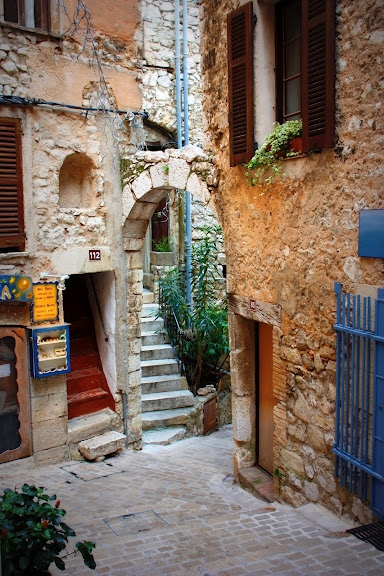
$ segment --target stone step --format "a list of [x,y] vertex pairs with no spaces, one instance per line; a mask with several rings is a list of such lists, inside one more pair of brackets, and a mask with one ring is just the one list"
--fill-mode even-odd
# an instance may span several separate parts
[[143,304],[149,304],[155,302],[155,296],[153,292],[147,288],[143,288]]
[[157,376],[175,374],[179,373],[179,369],[177,361],[173,359],[166,359],[162,360],[146,360],[141,362],[142,375],[143,377],[152,376]]
[[169,344],[154,344],[148,346],[142,345],[141,352],[140,356],[142,361],[146,360],[167,359],[174,358],[174,354],[172,346]]
[[92,460],[101,459],[110,454],[118,453],[125,447],[126,435],[120,433],[116,431],[110,431],[100,435],[80,442],[78,446],[79,452],[88,460]]
[[142,346],[148,346],[153,345],[166,344],[170,342],[168,334],[164,331],[153,331],[143,332],[142,330],[141,335]]
[[179,440],[183,439],[186,434],[185,428],[180,426],[175,427],[169,427],[149,430],[144,431],[142,436],[143,444],[168,445]]
[[74,418],[68,421],[68,441],[70,445],[90,438],[94,436],[102,434],[117,427],[118,423],[118,415],[110,409],[108,408],[98,412],[84,416]]
[[143,430],[148,430],[159,427],[179,426],[187,423],[190,413],[194,410],[194,406],[181,408],[170,410],[164,410],[145,412],[142,415],[142,426]]
[[159,313],[159,304],[155,303],[148,303],[142,305],[141,316],[141,318],[151,318],[156,319]]
[[142,394],[147,394],[156,393],[179,390],[188,390],[188,386],[186,378],[177,374],[172,375],[143,377],[142,377],[141,381],[142,387]]
[[151,318],[142,318],[141,321],[141,333],[150,332],[148,331],[154,332],[158,331],[159,333],[164,327],[164,320],[161,318],[149,317]]
[[182,408],[194,405],[194,398],[192,393],[188,390],[178,390],[174,391],[146,394],[142,395],[142,413],[156,411],[173,410],[178,408]]

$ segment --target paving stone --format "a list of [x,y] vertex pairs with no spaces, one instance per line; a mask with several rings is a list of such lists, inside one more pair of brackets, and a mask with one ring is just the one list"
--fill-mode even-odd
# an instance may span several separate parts
[[[18,460],[17,466],[0,466],[0,489],[21,485],[25,482],[46,487],[48,493],[56,494],[67,513],[65,520],[76,532],[76,541],[86,539],[96,542],[95,557],[97,565],[94,575],[133,576],[234,576],[238,575],[261,576],[330,576],[376,576],[384,574],[384,553],[352,536],[342,538],[336,537],[342,520],[331,514],[324,519],[324,510],[316,505],[295,509],[278,503],[268,504],[245,491],[237,484],[225,480],[233,475],[232,431],[229,426],[208,436],[188,439],[166,446],[145,446],[141,452],[126,451],[101,463],[77,462],[38,466],[29,461]],[[89,571],[78,557],[67,557],[65,574],[76,576],[90,575]],[[52,576],[57,576],[63,572],[51,566]]]

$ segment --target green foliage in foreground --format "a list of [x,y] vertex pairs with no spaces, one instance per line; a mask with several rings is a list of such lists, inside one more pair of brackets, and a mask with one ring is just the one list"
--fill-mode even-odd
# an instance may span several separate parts
[[[68,542],[68,538],[76,535],[75,531],[61,520],[66,513],[60,506],[60,500],[56,500],[55,494],[50,496],[45,493],[44,488],[37,488],[32,485],[24,484],[20,492],[6,489],[0,499],[0,532],[2,571],[2,576],[29,575],[44,575],[53,561],[59,570],[65,570],[64,559],[70,554],[60,555],[66,548]],[[83,541],[76,544],[75,549],[71,554],[80,553],[86,566],[95,570],[96,564],[91,551],[96,547],[93,542]],[[49,503],[55,501],[54,506]]]

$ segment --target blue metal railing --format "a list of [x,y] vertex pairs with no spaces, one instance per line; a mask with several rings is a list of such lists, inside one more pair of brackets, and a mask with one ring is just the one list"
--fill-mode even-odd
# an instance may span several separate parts
[[374,440],[375,429],[380,415],[376,401],[377,393],[377,378],[375,372],[377,350],[384,342],[382,330],[374,329],[374,317],[378,318],[378,299],[374,308],[370,297],[363,297],[342,292],[342,285],[335,282],[335,290],[337,297],[337,315],[334,327],[337,334],[336,355],[336,420],[335,441],[333,449],[335,456],[335,476],[339,478],[340,485],[359,495],[360,500],[371,500],[371,479],[384,484],[384,476],[375,464],[377,460],[376,448],[377,444]]

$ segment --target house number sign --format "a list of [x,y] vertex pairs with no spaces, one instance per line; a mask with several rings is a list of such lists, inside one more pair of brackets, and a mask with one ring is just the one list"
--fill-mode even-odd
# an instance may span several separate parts
[[252,299],[250,299],[249,304],[250,310],[255,311],[256,309],[256,300]]
[[95,249],[93,250],[89,250],[89,261],[100,261],[101,259],[101,250],[99,249]]

